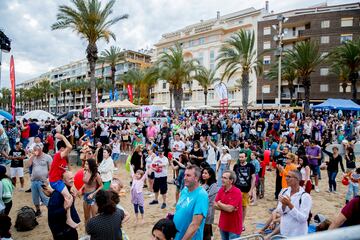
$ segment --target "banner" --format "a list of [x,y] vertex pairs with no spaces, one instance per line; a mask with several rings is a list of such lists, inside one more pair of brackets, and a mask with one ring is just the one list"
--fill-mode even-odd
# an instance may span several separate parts
[[130,103],[131,102],[133,102],[133,96],[132,85],[131,84],[127,84],[127,89]]
[[10,72],[11,90],[11,99],[12,111],[13,121],[16,121],[15,117],[16,115],[16,101],[15,84],[15,75],[14,60],[13,55],[11,55],[10,64]]

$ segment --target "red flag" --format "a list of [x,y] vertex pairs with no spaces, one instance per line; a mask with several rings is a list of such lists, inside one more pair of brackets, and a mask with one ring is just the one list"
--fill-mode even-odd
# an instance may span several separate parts
[[16,111],[16,102],[15,85],[15,73],[14,60],[13,55],[11,55],[10,64],[10,72],[11,90],[11,95],[12,93],[11,99],[12,111],[13,121],[15,121]]
[[130,103],[131,102],[133,102],[133,98],[132,85],[131,84],[127,84],[127,89]]

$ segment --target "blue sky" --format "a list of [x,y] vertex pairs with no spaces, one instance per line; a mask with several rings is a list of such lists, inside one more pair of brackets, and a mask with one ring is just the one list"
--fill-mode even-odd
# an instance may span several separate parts
[[[71,0],[0,0],[0,27],[12,41],[12,51],[8,53],[3,53],[1,75],[1,87],[9,87],[9,64],[11,53],[15,59],[16,79],[17,83],[36,77],[52,68],[85,58],[86,42],[69,30],[51,31],[50,27],[56,20],[58,6],[62,4],[71,5]],[[104,42],[98,42],[99,52],[105,48],[114,45],[127,49],[137,50],[144,48],[150,48],[160,39],[162,34],[173,31],[198,21],[216,17],[216,12],[220,11],[222,15],[251,7],[259,9],[265,7],[265,0],[155,0],[117,0],[114,9],[114,16],[126,13],[130,15],[129,19],[118,22],[112,29],[117,37],[117,42],[111,41],[108,45]],[[270,10],[277,12],[306,7],[325,2],[314,0],[310,1],[304,0],[270,0]],[[328,5],[357,2],[352,0],[327,0]]]

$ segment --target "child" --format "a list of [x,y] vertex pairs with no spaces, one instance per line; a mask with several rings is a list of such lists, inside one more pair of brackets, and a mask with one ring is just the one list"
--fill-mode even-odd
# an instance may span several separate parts
[[255,191],[254,192],[251,205],[255,205],[256,201],[256,195],[259,183],[259,177],[260,167],[260,163],[256,155],[258,154],[254,151],[253,150],[250,156],[251,160],[250,163],[254,166],[255,170],[256,180],[256,186],[253,191]]
[[347,192],[346,195],[346,204],[354,197],[358,195],[359,190],[360,174],[360,168],[355,168],[357,169],[353,171],[346,174],[346,176],[350,179]]
[[[115,164],[120,158],[120,144],[121,146],[120,139],[116,137],[115,136],[114,140],[112,140],[110,144],[111,144],[112,148],[112,158]],[[117,165],[116,163],[115,165]]]
[[144,200],[143,191],[144,184],[147,176],[147,172],[146,175],[143,170],[137,170],[135,174],[133,168],[133,167],[133,165],[130,167],[132,180],[131,193],[131,201],[133,204],[136,217],[136,224],[138,221],[138,213],[140,209],[140,211],[142,220],[141,222],[143,225],[144,221]]
[[73,202],[73,197],[65,186],[64,181],[63,183],[62,177],[63,173],[67,170],[68,165],[67,158],[68,154],[72,151],[72,146],[65,136],[59,133],[54,136],[58,139],[57,146],[58,152],[54,156],[50,169],[49,174],[49,178],[50,186],[55,190],[61,193],[64,198],[64,209],[66,209],[67,217],[66,224],[73,228],[75,228],[79,225],[73,221],[71,217],[70,208]]

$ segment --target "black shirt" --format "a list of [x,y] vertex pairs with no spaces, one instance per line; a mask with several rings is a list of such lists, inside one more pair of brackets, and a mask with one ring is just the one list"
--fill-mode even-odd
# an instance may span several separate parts
[[[15,157],[21,157],[21,156],[25,157],[25,151],[21,149],[19,150],[18,150],[15,149],[10,151],[9,155]],[[19,167],[23,167],[24,166],[23,164],[23,160],[11,160],[11,163],[10,167],[15,168]]]
[[243,192],[247,193],[250,191],[251,187],[251,185],[252,175],[255,174],[255,167],[250,163],[245,163],[247,164],[243,166],[238,163],[236,163],[233,169],[237,177],[237,179],[235,183],[235,186],[241,190],[241,192]]
[[[195,149],[191,150],[190,155],[193,155],[197,157],[203,157],[204,153],[203,155],[203,151],[202,149],[194,150]],[[191,159],[191,163],[196,165],[200,167],[200,164],[205,161],[204,157],[203,159]]]

